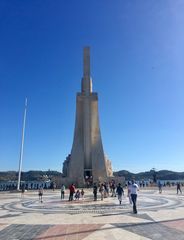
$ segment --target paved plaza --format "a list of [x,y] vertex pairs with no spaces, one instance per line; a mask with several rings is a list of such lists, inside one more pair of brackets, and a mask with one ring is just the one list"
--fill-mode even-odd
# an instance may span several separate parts
[[176,195],[176,188],[169,188],[163,189],[163,193],[159,194],[157,188],[150,188],[146,189],[140,189],[138,197],[138,214],[133,214],[131,206],[125,193],[123,200],[123,204],[119,205],[117,198],[113,197],[105,198],[102,202],[98,195],[98,201],[94,203],[91,189],[85,190],[85,197],[83,200],[68,202],[68,191],[65,197],[66,199],[61,201],[60,196],[60,191],[44,191],[43,203],[39,202],[37,192],[30,191],[26,192],[22,198],[20,193],[16,193],[0,192],[0,240],[40,240],[44,239],[49,240],[119,240],[146,240],[150,239],[159,240],[184,240],[184,195]]

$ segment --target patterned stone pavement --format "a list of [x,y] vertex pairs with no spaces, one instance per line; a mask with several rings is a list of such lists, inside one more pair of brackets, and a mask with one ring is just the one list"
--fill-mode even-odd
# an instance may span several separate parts
[[18,193],[0,193],[0,240],[39,240],[43,239],[52,240],[108,240],[125,239],[140,240],[152,239],[155,240],[184,240],[184,195],[176,195],[176,189],[172,188],[164,189],[163,193],[159,194],[157,189],[141,189],[138,198],[138,214],[132,214],[132,206],[128,203],[128,198],[124,195],[123,204],[119,206],[117,198],[105,198],[104,201],[99,200],[95,203],[92,197],[91,190],[85,190],[85,199],[71,202],[68,201],[68,195],[66,195],[66,199],[61,201],[59,191],[44,191],[43,204],[38,201],[37,192],[26,192],[23,197]]

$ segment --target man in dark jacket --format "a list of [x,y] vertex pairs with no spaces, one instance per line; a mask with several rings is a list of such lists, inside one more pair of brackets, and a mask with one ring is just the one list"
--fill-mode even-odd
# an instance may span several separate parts
[[122,196],[124,195],[124,191],[122,185],[121,187],[121,183],[119,183],[116,191],[118,195],[118,199],[121,206],[122,200]]

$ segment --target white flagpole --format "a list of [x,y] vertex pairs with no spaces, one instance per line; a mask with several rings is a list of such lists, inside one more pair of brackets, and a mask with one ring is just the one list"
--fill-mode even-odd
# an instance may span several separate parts
[[20,190],[20,188],[21,174],[22,168],[23,152],[24,144],[24,140],[25,128],[26,120],[27,104],[27,99],[26,97],[25,102],[24,116],[23,121],[22,136],[21,147],[20,152],[19,167],[18,181],[17,186],[17,190]]

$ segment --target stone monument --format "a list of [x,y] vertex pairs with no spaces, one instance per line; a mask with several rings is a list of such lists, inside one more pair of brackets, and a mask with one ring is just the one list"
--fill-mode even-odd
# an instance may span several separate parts
[[104,153],[101,136],[99,123],[98,106],[98,94],[92,91],[92,80],[90,76],[90,50],[89,46],[84,48],[83,65],[83,75],[81,85],[81,92],[77,93],[76,104],[76,115],[74,137],[71,153],[67,157],[63,164],[63,172],[62,183],[68,185],[74,183],[80,187],[84,187],[87,183],[91,184],[95,182],[101,182],[108,181],[109,178],[113,176],[112,168],[111,163],[107,158]]

